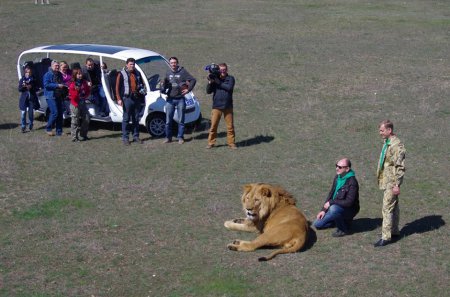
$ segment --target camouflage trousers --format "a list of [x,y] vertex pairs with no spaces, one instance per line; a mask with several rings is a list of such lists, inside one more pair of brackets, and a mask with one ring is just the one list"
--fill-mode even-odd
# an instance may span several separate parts
[[382,234],[381,238],[384,240],[390,240],[393,235],[399,235],[399,219],[400,215],[399,204],[399,200],[397,195],[393,195],[392,188],[384,190],[382,212],[383,219],[382,226]]
[[70,106],[71,112],[71,135],[73,139],[78,139],[79,136],[83,137],[81,138],[86,138],[87,136],[90,119],[90,117],[89,112],[86,105],[81,99],[78,108],[71,104]]

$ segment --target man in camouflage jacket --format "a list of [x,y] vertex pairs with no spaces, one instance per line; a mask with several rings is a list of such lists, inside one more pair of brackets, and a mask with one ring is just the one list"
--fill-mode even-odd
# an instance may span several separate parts
[[399,229],[399,201],[398,197],[400,193],[400,189],[405,171],[405,156],[406,150],[398,137],[393,132],[393,122],[386,120],[380,123],[379,131],[380,136],[385,140],[378,164],[377,175],[379,188],[384,191],[382,211],[383,218],[381,239],[377,241],[374,245],[376,247],[384,246],[392,242],[392,237],[400,236]]

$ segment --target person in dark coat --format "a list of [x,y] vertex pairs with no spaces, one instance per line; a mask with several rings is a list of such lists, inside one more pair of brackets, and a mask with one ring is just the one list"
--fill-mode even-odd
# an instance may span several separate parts
[[349,159],[345,158],[338,161],[336,165],[336,174],[330,191],[320,212],[317,214],[316,219],[313,223],[313,226],[318,229],[328,228],[334,226],[338,227],[332,235],[334,237],[340,237],[349,234],[352,220],[360,210],[359,201],[359,186],[354,172],[351,168],[351,163]]
[[208,83],[206,87],[206,94],[213,94],[211,118],[211,127],[209,132],[207,149],[209,149],[215,146],[217,135],[217,130],[221,117],[223,116],[226,123],[227,131],[227,140],[228,146],[232,149],[236,149],[235,138],[235,132],[233,116],[233,93],[235,82],[235,78],[228,74],[228,67],[226,63],[222,63],[218,65],[219,70],[219,74],[208,75]]
[[24,75],[19,81],[18,90],[20,94],[19,101],[19,108],[21,112],[21,130],[24,134],[26,132],[27,120],[27,115],[28,113],[29,125],[29,129],[31,132],[33,128],[34,112],[35,109],[39,109],[39,102],[36,94],[37,88],[37,81],[33,75],[31,67],[25,67],[24,71]]

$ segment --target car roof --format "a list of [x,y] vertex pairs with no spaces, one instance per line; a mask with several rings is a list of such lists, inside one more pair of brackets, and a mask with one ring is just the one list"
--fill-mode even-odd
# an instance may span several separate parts
[[125,60],[129,58],[133,58],[137,60],[148,57],[157,56],[161,56],[161,55],[153,51],[137,48],[121,46],[112,45],[92,44],[58,44],[54,45],[49,45],[36,47],[22,52],[20,56],[31,53],[65,53],[72,54],[95,55]]

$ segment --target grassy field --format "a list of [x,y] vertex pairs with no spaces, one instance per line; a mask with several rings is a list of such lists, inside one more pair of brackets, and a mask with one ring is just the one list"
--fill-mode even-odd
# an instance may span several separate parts
[[[107,0],[51,1],[53,5],[34,5],[32,0],[1,0],[0,5],[0,63],[3,67],[0,77],[0,296],[233,296],[448,296],[450,279],[449,211],[450,147],[450,6],[447,0],[385,0],[373,1],[351,0],[247,0],[184,0]],[[92,125],[90,142],[72,144],[69,136],[50,138],[45,135],[42,122],[36,122],[36,132],[20,134],[17,86],[16,60],[21,51],[40,45],[55,43],[96,43],[132,46],[154,50],[166,56],[179,56],[180,62],[199,80],[196,89],[205,119],[209,118],[211,101],[205,90],[205,64],[226,61],[237,82],[235,93],[235,121],[239,150],[233,151],[224,146],[206,151],[207,129],[192,132],[184,145],[163,145],[161,139],[151,139],[146,135],[144,144],[123,148],[119,127],[110,125]],[[236,253],[225,248],[235,238],[253,238],[254,234],[234,233],[223,228],[224,220],[243,216],[240,203],[242,185],[251,182],[264,182],[282,185],[297,197],[298,205],[312,222],[331,186],[335,161],[344,156],[351,158],[360,184],[361,210],[356,218],[353,235],[338,239],[331,237],[332,230],[312,231],[308,247],[303,252],[278,256],[270,262],[258,263],[257,258],[269,252]],[[376,187],[375,170],[382,143],[377,131],[377,124],[387,117],[394,122],[396,131],[407,147],[407,170],[400,200],[402,237],[397,243],[376,250],[372,245],[380,236],[382,194]],[[226,145],[225,128],[221,123],[219,144]]]

